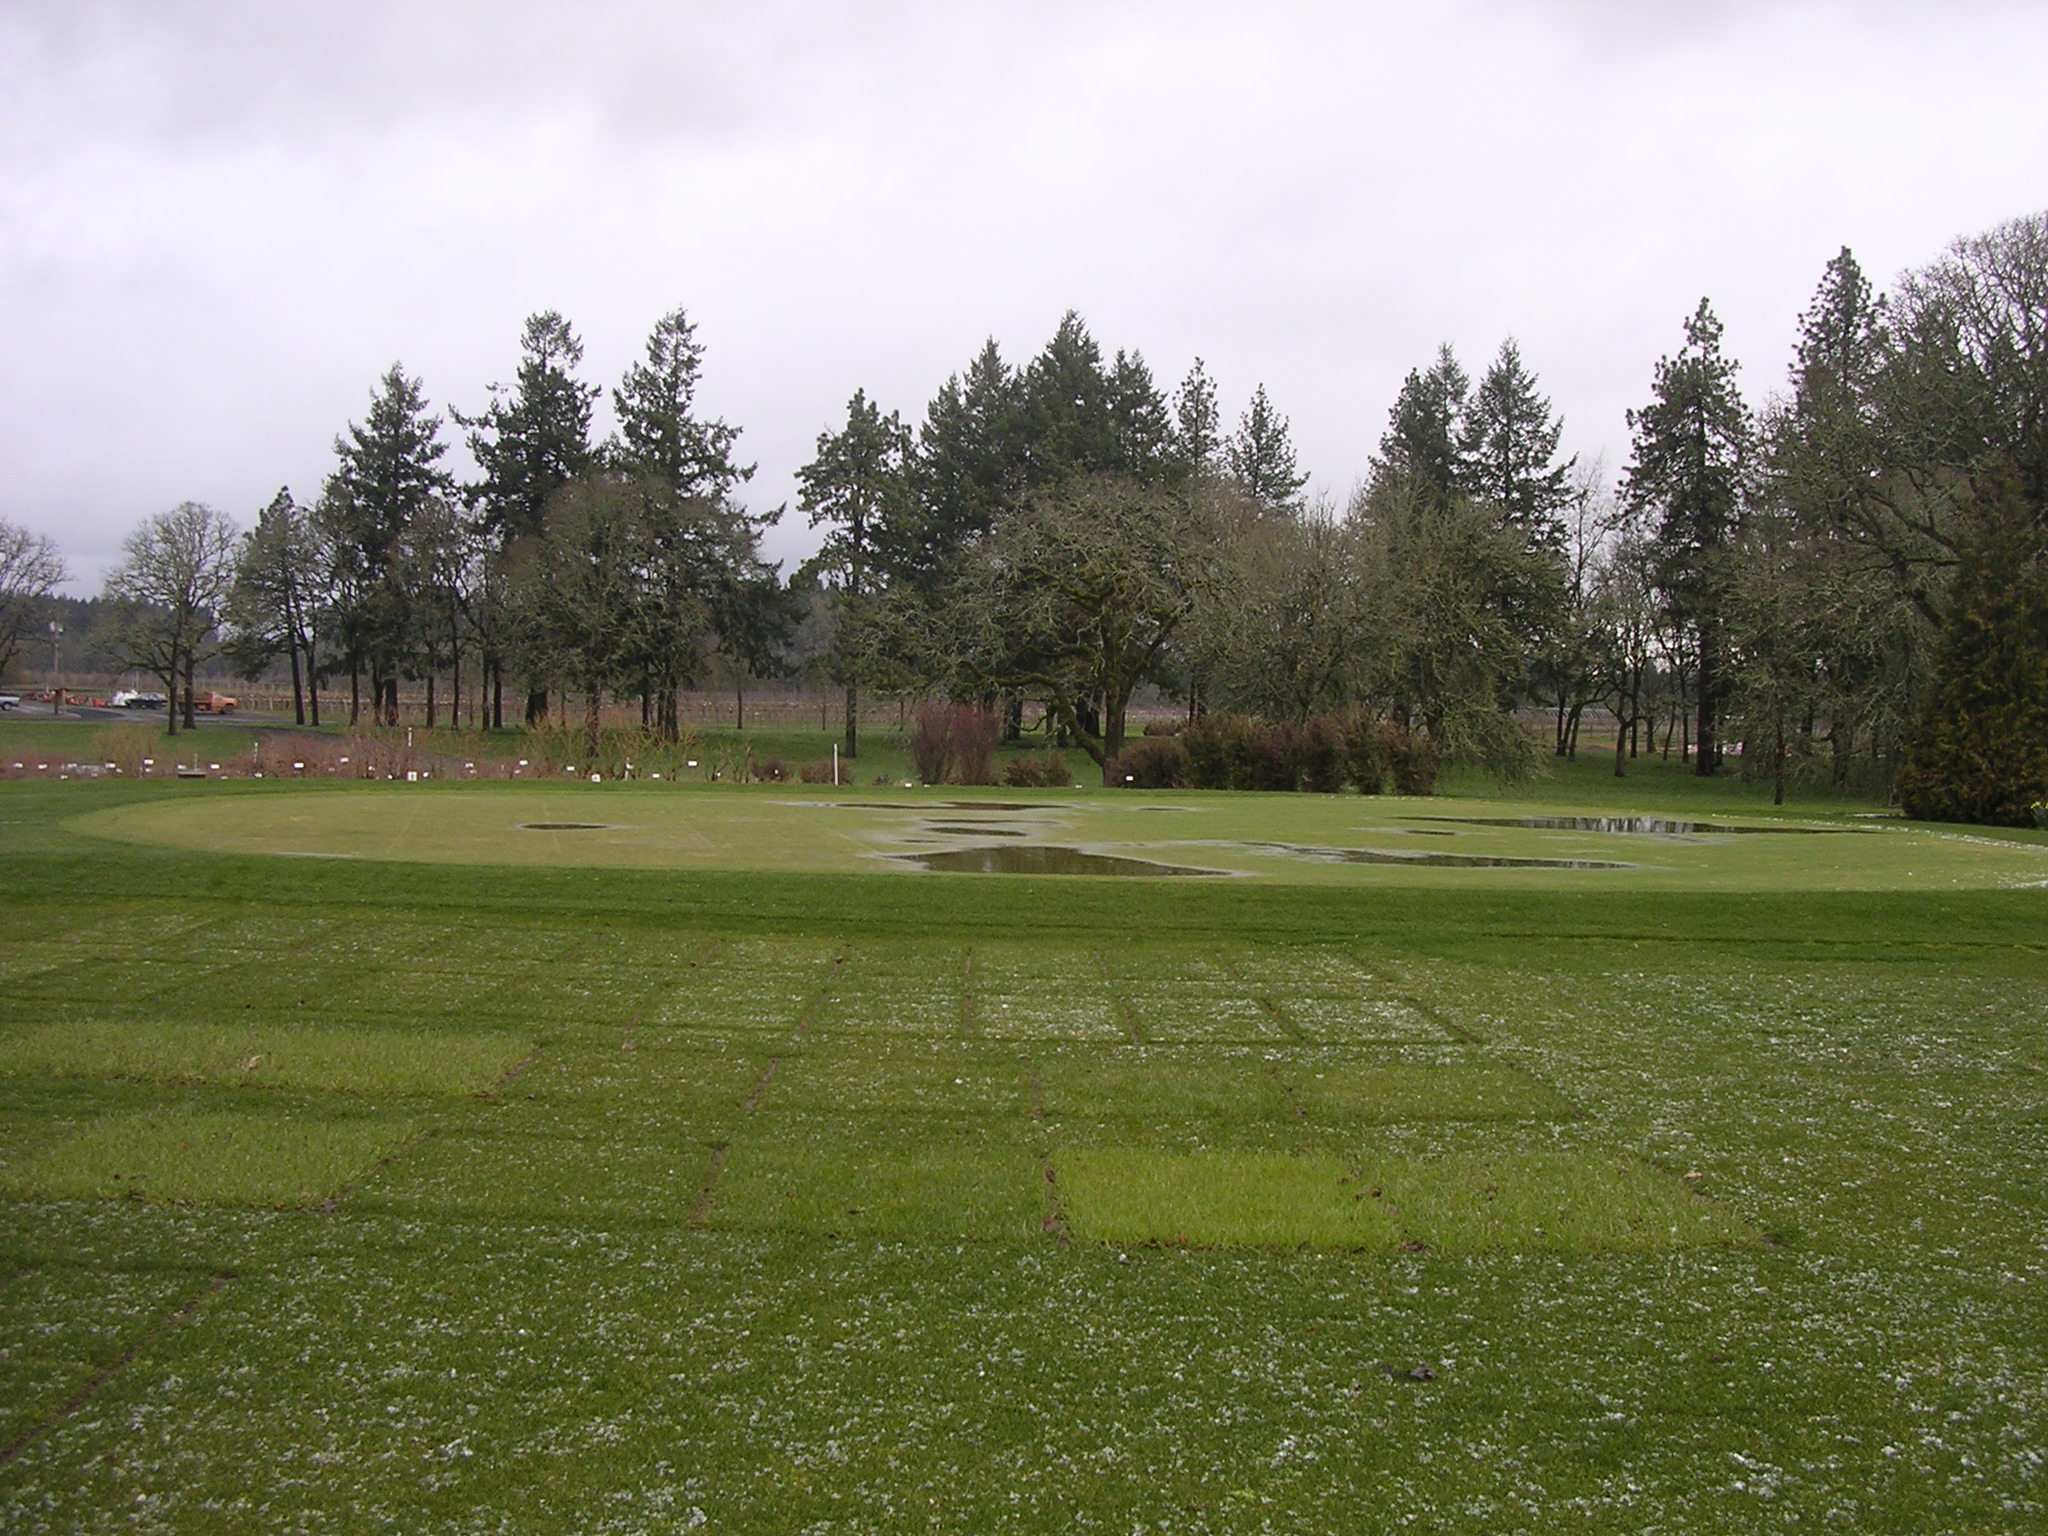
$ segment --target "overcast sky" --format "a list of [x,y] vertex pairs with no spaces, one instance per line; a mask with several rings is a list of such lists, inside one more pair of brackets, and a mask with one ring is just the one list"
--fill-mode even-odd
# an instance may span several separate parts
[[423,378],[431,401],[474,411],[514,368],[523,317],[559,308],[586,341],[585,378],[611,385],[664,311],[684,305],[708,348],[701,404],[743,428],[755,507],[793,503],[770,552],[796,556],[815,542],[794,507],[795,473],[858,386],[916,423],[934,390],[992,334],[1013,363],[1029,358],[1074,307],[1106,350],[1139,348],[1166,391],[1203,355],[1232,423],[1260,380],[1286,415],[1313,484],[1340,498],[1364,470],[1402,376],[1448,340],[1475,377],[1510,333],[1565,417],[1568,448],[1626,461],[1625,417],[1702,294],[1714,301],[1754,402],[1782,382],[1795,323],[1829,258],[1846,242],[1878,282],[1936,257],[1951,238],[2048,205],[2048,7],[2041,4],[1307,4],[604,4],[6,0],[0,8],[0,517],[55,536],[88,595],[138,518],[193,498],[250,521],[281,483],[309,500],[332,465],[331,442],[394,358]]

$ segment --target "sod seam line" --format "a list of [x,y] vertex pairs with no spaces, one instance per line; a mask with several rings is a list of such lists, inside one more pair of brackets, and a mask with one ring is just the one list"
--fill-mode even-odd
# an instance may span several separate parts
[[1112,1011],[1122,1026],[1131,1044],[1141,1045],[1145,1043],[1135,1014],[1120,989],[1116,986],[1106,952],[1098,949],[1093,955],[1103,987],[1109,998]]
[[220,1292],[235,1275],[223,1270],[215,1274],[112,1361],[103,1366],[48,1417],[25,1430],[0,1450],[0,1468],[10,1465],[32,1445],[76,1413],[152,1345],[192,1319],[207,1300]]
[[970,1040],[978,1039],[980,1035],[975,980],[974,951],[971,945],[963,948],[959,1021],[963,1038]]
[[537,1062],[541,1054],[541,1047],[537,1045],[533,1049],[507,1069],[491,1087],[478,1092],[475,1097],[479,1099],[494,1101],[528,1072]]
[[707,1226],[714,1197],[715,1188],[728,1160],[730,1149],[730,1142],[715,1144],[706,1174],[688,1218],[688,1224],[693,1227]]

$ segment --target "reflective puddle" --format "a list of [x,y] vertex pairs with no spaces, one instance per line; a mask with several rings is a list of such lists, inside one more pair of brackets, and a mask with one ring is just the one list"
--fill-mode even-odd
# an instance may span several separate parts
[[970,836],[1020,838],[1028,835],[1021,829],[975,824],[927,823],[926,830],[936,833],[952,836]]
[[560,831],[571,830],[600,830],[609,829],[609,824],[570,822],[521,823],[521,829],[528,830]]
[[1246,843],[1244,847],[1330,863],[1416,867],[1618,870],[1635,867],[1626,863],[1586,860],[1474,855],[1445,853],[1317,847],[1271,843]]
[[1223,871],[1168,865],[1151,861],[1090,853],[1066,846],[1030,845],[1017,847],[966,848],[931,853],[891,855],[898,860],[941,872],[999,874],[1113,876],[1223,876]]
[[1600,817],[1578,816],[1537,816],[1516,818],[1418,817],[1413,819],[1456,823],[1464,825],[1548,830],[1562,830],[1619,835],[1676,836],[1734,834],[1824,835],[1850,833],[1861,829],[1782,826],[1754,826],[1707,823],[1646,816]]

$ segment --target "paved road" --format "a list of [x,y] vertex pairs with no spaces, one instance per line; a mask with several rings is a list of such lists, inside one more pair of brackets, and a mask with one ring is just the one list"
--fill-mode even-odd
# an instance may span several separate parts
[[[17,708],[0,715],[0,721],[12,720],[102,725],[123,723],[161,726],[166,718],[163,710],[138,710],[97,707],[68,700],[61,714],[57,714],[52,705],[24,699]],[[234,728],[246,730],[296,730],[300,728],[275,716],[232,713],[220,716],[195,714],[195,728]]]

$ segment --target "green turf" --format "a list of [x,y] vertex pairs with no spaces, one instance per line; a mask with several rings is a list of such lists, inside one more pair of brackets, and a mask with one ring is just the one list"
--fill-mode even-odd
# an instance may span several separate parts
[[[1246,860],[1247,877],[1204,882],[926,876],[880,866],[892,814],[789,805],[791,791],[599,789],[606,815],[651,817],[664,853],[621,867],[451,858],[486,820],[589,798],[578,790],[105,783],[0,786],[0,1525],[13,1529],[972,1530],[2031,1530],[2045,1521],[2038,1427],[2048,1413],[2048,1081],[2045,841],[1902,827],[1871,836],[1671,843],[1669,873],[1423,871]],[[1389,832],[1397,807],[1357,799],[1088,794],[1057,812],[1115,842],[1190,845],[1158,823],[1201,820],[1233,837],[1529,848],[1582,835],[1460,827],[1452,840]],[[1428,813],[1524,806],[1765,818],[1752,788],[1661,779],[1634,805],[1579,775]],[[268,850],[280,825],[299,828],[398,858],[289,859]],[[1811,804],[1798,816],[1845,825],[1856,806]],[[679,858],[687,832],[720,852]]]

